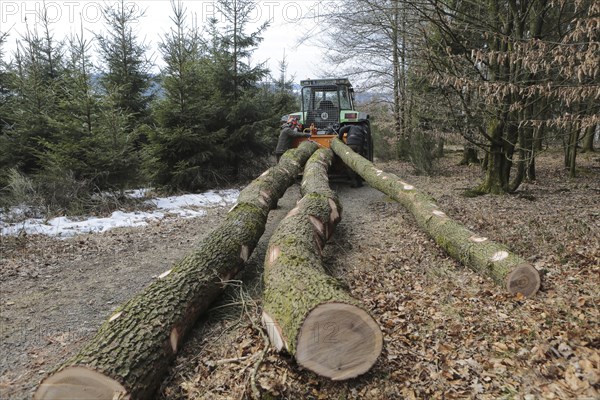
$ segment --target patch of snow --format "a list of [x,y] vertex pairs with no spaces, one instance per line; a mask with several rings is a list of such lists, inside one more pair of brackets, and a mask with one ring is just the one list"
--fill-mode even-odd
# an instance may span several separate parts
[[[69,237],[84,233],[99,233],[120,227],[131,227],[146,226],[149,222],[160,220],[173,215],[183,218],[194,218],[206,215],[205,208],[226,207],[236,202],[239,195],[239,190],[229,189],[230,190],[210,191],[199,194],[191,194],[152,199],[147,202],[155,205],[157,209],[152,212],[130,212],[116,211],[109,217],[102,218],[88,217],[76,218],[60,217],[47,220],[40,218],[30,218],[18,223],[4,223],[4,216],[0,215],[0,225],[1,235],[17,235],[23,232],[30,234],[40,234],[52,236]],[[128,195],[138,198],[144,198],[148,189],[142,189],[135,191],[131,191]]]
[[138,189],[126,191],[125,194],[128,197],[136,199],[139,199],[147,197],[147,194],[153,189],[147,188],[141,188],[143,189]]

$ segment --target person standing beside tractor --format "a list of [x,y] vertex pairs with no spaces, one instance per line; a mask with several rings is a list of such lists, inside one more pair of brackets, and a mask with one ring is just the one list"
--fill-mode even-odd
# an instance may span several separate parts
[[278,163],[280,158],[290,147],[292,143],[293,138],[298,137],[311,137],[311,133],[304,133],[302,130],[302,126],[299,122],[297,117],[293,116],[289,116],[286,122],[281,126],[281,130],[275,152],[276,157]]
[[[364,157],[363,153],[366,140],[366,131],[360,125],[346,125],[340,129],[338,136],[340,140],[343,140],[344,133],[346,135],[346,144],[356,153]],[[355,188],[358,187],[362,187],[362,178],[347,166],[348,175],[351,181],[351,187]]]

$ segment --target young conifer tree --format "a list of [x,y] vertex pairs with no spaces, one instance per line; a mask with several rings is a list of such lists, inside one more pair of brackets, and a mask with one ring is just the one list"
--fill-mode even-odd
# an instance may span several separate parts
[[122,113],[132,117],[127,130],[131,131],[147,119],[149,113],[148,106],[152,97],[150,91],[152,81],[150,71],[153,64],[145,57],[149,46],[140,39],[134,29],[135,24],[142,20],[144,13],[135,2],[127,2],[121,0],[115,3],[108,3],[103,10],[103,17],[107,30],[106,34],[96,36],[101,63],[100,68],[102,72],[100,78],[100,83],[105,92],[110,94],[114,106]]
[[13,62],[10,66],[5,63],[7,83],[4,111],[2,119],[9,123],[4,126],[3,135],[7,145],[6,151],[0,161],[5,166],[15,167],[27,174],[39,172],[47,153],[48,144],[55,143],[60,139],[60,133],[55,122],[60,101],[60,87],[62,83],[63,61],[63,43],[54,39],[50,23],[45,8],[40,12],[39,21],[32,26],[28,25],[26,31],[19,39]]
[[150,133],[149,140],[145,153],[145,165],[149,175],[156,184],[172,189],[197,190],[208,185],[212,175],[211,166],[219,157],[223,134],[209,131],[214,115],[214,109],[210,101],[213,95],[213,88],[207,75],[206,44],[202,38],[198,28],[181,1],[172,0],[171,28],[162,38],[159,48],[165,66],[161,69],[160,79],[163,95],[153,103],[153,116],[159,127]]

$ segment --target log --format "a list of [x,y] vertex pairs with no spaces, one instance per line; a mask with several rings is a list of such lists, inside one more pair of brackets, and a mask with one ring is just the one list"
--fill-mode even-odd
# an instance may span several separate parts
[[34,395],[34,399],[151,399],[170,363],[180,348],[182,341],[199,317],[226,287],[228,281],[236,275],[249,257],[263,233],[269,210],[274,208],[278,200],[295,180],[305,162],[318,146],[307,142],[296,149],[286,152],[275,167],[270,168],[241,192],[238,201],[221,224],[202,241],[198,248],[156,279],[152,284],[116,310],[95,335],[78,353],[41,382]]
[[327,171],[333,159],[333,152],[328,149],[319,149],[309,160],[305,168],[302,186],[303,197],[278,226],[270,241],[265,259],[263,303],[264,307],[262,319],[271,343],[279,351],[285,351],[294,356],[299,365],[320,375],[337,381],[355,377],[368,371],[373,365],[381,352],[383,340],[381,330],[373,318],[347,293],[342,289],[337,281],[326,273],[321,260],[321,254],[326,242],[332,235],[336,224],[340,221],[342,209],[336,194],[329,187]]
[[541,281],[539,272],[525,260],[512,252],[506,247],[469,230],[464,226],[448,217],[438,206],[433,198],[426,194],[419,191],[412,185],[405,182],[395,175],[378,169],[370,162],[355,153],[340,140],[333,140],[330,148],[352,169],[362,177],[370,186],[379,190],[397,201],[412,213],[420,227],[426,231],[449,255],[480,273],[489,276],[497,284],[505,286],[509,293],[515,295],[519,293],[526,297],[531,297],[539,290]]

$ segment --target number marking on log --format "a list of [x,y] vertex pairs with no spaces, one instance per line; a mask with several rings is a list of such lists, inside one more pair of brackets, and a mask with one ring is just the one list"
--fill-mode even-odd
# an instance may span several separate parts
[[298,339],[296,359],[300,365],[333,380],[343,380],[357,376],[369,370],[378,357],[382,349],[383,341],[378,324],[373,319],[370,315],[360,308],[344,303],[333,302],[321,304],[311,311],[304,321]]

